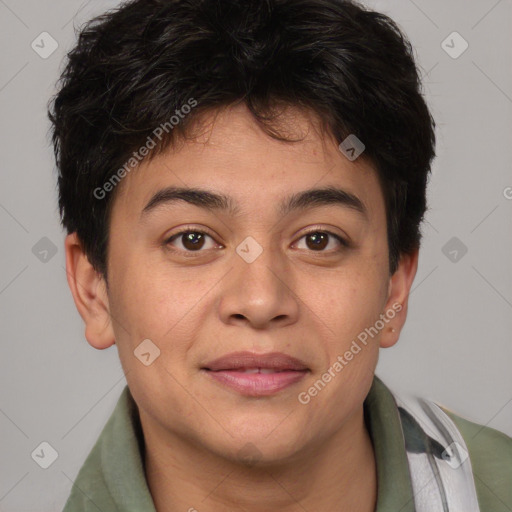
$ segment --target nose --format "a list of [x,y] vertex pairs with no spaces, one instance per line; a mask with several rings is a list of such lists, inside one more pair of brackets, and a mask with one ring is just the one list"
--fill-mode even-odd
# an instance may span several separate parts
[[234,254],[233,261],[234,267],[231,271],[225,285],[220,292],[219,313],[224,324],[241,325],[246,324],[255,329],[269,329],[290,325],[297,321],[299,310],[299,300],[294,290],[293,274],[291,264],[277,252],[264,247],[262,252],[254,261],[246,260],[238,254]]

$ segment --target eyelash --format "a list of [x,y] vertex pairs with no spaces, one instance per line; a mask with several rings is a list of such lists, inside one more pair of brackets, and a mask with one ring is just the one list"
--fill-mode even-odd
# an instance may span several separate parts
[[[328,230],[316,228],[305,233],[298,239],[300,240],[308,235],[320,233],[322,234],[326,234],[340,242],[341,248],[331,251],[315,251],[311,250],[311,252],[321,254],[326,254],[326,255],[338,253],[343,250],[351,247],[350,243],[346,241],[343,237]],[[185,234],[193,233],[206,235],[213,239],[213,236],[207,232],[196,229],[186,228],[176,233],[175,233],[164,241],[164,246],[169,247],[174,240]],[[188,255],[186,257],[193,257],[197,253],[206,252],[202,250],[192,251],[171,248],[173,251]]]

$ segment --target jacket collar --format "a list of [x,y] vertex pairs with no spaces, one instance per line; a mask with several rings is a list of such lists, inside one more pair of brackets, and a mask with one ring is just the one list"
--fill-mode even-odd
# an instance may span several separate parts
[[[127,386],[125,386],[112,413],[78,475],[63,512],[76,512],[89,510],[90,502],[95,504],[94,510],[108,510],[109,506],[115,505],[119,512],[137,511],[156,512],[146,479],[144,469],[144,440],[137,406]],[[376,512],[415,512],[413,492],[399,412],[392,393],[376,375],[364,404],[364,417],[375,451],[378,482],[378,491]]]

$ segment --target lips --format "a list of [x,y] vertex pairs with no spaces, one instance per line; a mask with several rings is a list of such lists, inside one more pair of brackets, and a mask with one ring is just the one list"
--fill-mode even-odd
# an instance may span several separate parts
[[275,352],[264,354],[256,354],[249,352],[235,352],[221,357],[210,362],[204,365],[203,369],[214,371],[237,370],[241,372],[247,370],[256,373],[257,369],[266,371],[259,373],[270,373],[267,369],[275,372],[284,371],[302,371],[309,370],[306,364],[297,358],[279,352]]
[[269,396],[302,380],[310,370],[301,360],[282,353],[255,354],[248,352],[239,352],[229,354],[206,364],[201,370],[211,377],[214,381],[243,395],[255,397]]

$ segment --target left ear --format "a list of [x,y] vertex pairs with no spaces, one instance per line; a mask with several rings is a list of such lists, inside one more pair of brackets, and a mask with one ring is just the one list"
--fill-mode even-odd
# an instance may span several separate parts
[[408,300],[411,287],[415,277],[418,265],[419,249],[416,249],[412,254],[402,254],[400,260],[398,268],[389,281],[388,298],[383,312],[391,311],[395,311],[395,316],[389,321],[380,338],[380,348],[387,348],[393,346],[398,340],[400,332],[405,322],[407,316]]

